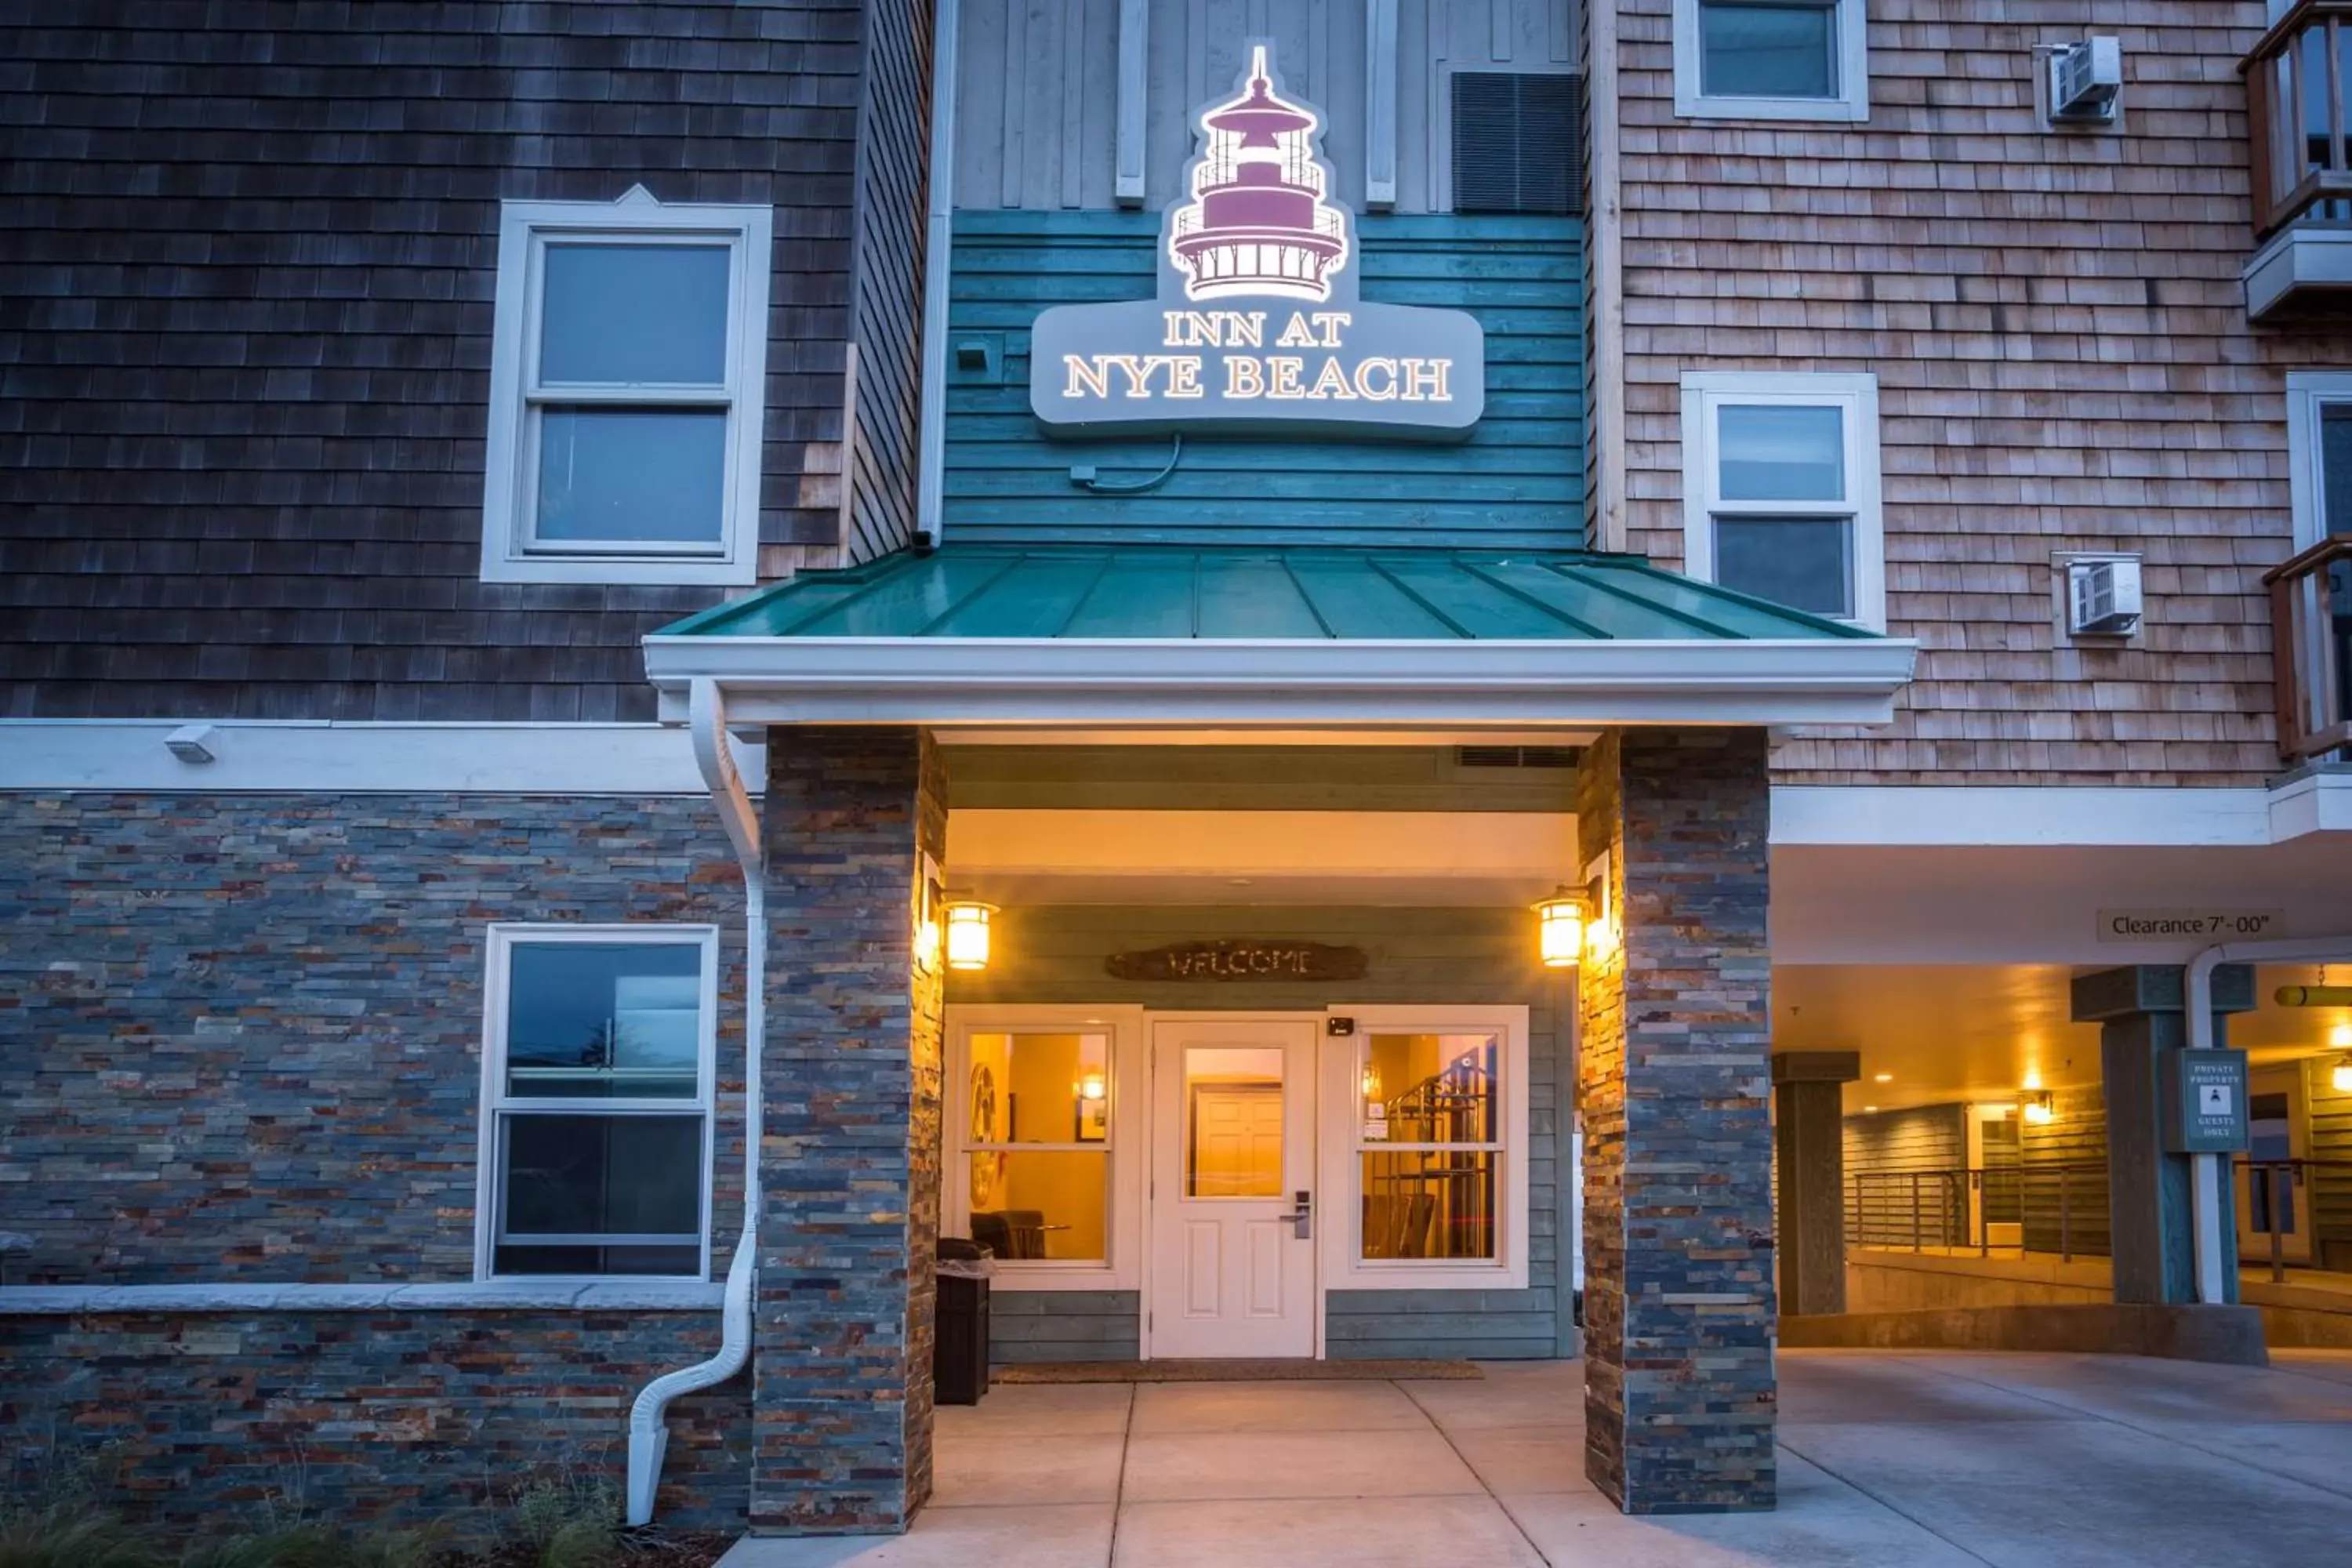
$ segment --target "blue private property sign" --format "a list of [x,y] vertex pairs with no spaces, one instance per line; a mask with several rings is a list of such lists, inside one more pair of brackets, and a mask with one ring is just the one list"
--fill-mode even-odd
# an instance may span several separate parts
[[1330,196],[1331,171],[1318,153],[1320,118],[1310,106],[1283,95],[1267,44],[1256,44],[1235,96],[1213,103],[1195,116],[1200,145],[1184,181],[1188,195],[1166,209],[1159,248],[1159,289],[1155,300],[1047,309],[1036,318],[1031,337],[1031,406],[1046,432],[1056,437],[1123,436],[1152,432],[1349,436],[1440,440],[1465,438],[1484,412],[1484,335],[1466,311],[1368,303],[1359,298],[1360,259],[1352,212]]
[[2229,1153],[2249,1147],[2248,1068],[2246,1053],[2234,1049],[2210,1048],[2195,1050],[2175,1049],[2164,1054],[2161,1086],[2166,1150],[2177,1153]]

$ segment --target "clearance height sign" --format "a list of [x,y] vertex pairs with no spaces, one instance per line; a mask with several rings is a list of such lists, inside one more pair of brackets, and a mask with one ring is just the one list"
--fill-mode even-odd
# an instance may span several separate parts
[[1156,300],[1047,309],[1034,324],[1030,354],[1032,410],[1050,435],[1077,437],[1190,432],[1448,440],[1465,437],[1484,411],[1484,341],[1479,324],[1465,312],[1362,302],[1352,213],[1328,198],[1329,170],[1318,154],[1318,119],[1312,108],[1282,96],[1265,45],[1258,44],[1235,95],[1198,114],[1199,149],[1185,182],[1191,195],[1166,210],[1159,249],[1160,282]]

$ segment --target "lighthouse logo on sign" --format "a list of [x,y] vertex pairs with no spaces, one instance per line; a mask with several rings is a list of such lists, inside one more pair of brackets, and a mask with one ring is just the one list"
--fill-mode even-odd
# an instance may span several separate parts
[[1350,248],[1347,212],[1325,200],[1330,174],[1314,150],[1319,121],[1311,110],[1278,96],[1270,75],[1267,46],[1255,46],[1244,93],[1200,114],[1201,152],[1189,171],[1192,201],[1171,211],[1166,243],[1171,262],[1182,273],[1186,298],[1195,301],[1255,295],[1322,302],[1331,298],[1331,276],[1346,267]]
[[1155,299],[1046,309],[1031,328],[1031,407],[1049,436],[1076,437],[1176,432],[1460,440],[1484,412],[1484,339],[1477,321],[1464,311],[1366,302],[1359,297],[1362,259],[1351,212],[1333,197],[1332,171],[1319,155],[1320,116],[1284,90],[1270,44],[1255,42],[1235,88],[1192,117],[1198,143],[1181,184],[1187,195],[1163,212]]

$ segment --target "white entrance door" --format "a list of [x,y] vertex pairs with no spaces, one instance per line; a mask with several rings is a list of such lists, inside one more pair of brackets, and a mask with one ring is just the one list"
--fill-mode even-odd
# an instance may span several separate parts
[[1154,1093],[1149,1342],[1153,1357],[1309,1357],[1315,1353],[1316,1251],[1310,1226],[1323,1218],[1314,1204],[1315,1058],[1320,1032],[1314,1019],[1252,1021],[1162,1019],[1153,1025]]

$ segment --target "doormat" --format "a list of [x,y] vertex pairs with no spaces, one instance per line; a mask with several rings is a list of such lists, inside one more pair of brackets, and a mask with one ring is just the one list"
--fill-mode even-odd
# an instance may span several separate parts
[[1188,1359],[1127,1363],[1066,1363],[1020,1364],[991,1368],[991,1382],[1004,1384],[1048,1384],[1138,1383],[1436,1380],[1481,1380],[1485,1374],[1475,1363],[1461,1360],[1379,1360],[1318,1361],[1286,1359]]

